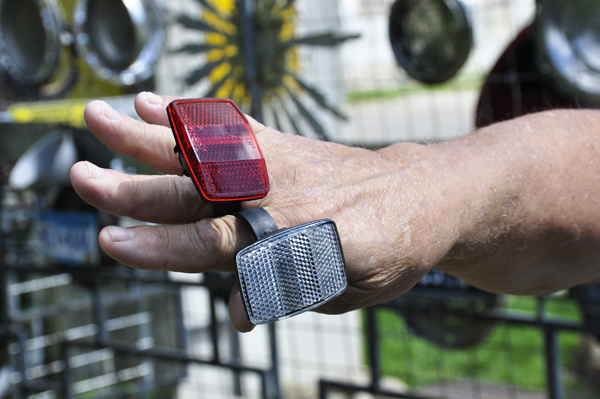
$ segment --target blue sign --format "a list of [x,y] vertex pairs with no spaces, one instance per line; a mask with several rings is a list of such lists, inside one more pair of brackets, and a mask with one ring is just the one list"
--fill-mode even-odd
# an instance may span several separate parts
[[98,227],[96,214],[90,213],[81,213],[46,211],[37,215],[35,232],[38,252],[45,261],[56,263],[64,263],[74,265],[83,265],[94,266],[100,263],[100,251],[98,243]]

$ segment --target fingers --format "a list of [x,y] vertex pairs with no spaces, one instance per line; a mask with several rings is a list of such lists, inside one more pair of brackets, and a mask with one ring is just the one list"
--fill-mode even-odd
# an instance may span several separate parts
[[262,132],[266,129],[265,125],[264,125],[260,123],[250,116],[249,115],[245,115],[251,127],[253,132],[256,134],[258,134]]
[[100,245],[107,254],[123,264],[136,268],[150,270],[161,269],[191,273],[199,273],[211,270],[232,272],[235,268],[234,261],[236,252],[255,241],[240,219],[230,215],[221,218],[211,219],[204,219],[196,223],[164,226],[141,226],[129,228],[114,226],[105,227],[100,233],[99,238]]
[[231,321],[234,327],[237,330],[241,332],[248,332],[254,329],[255,325],[250,322],[246,313],[239,287],[239,284],[236,284],[231,293],[229,301],[229,312]]
[[148,124],[134,119],[120,113],[111,108],[106,102],[97,100],[89,103],[85,111],[85,119],[88,127],[97,138],[109,147],[121,153],[132,157],[145,164],[155,168],[162,172],[172,174],[181,174],[181,168],[173,150],[175,143],[171,130],[164,126]]
[[[141,92],[135,99],[136,110],[145,123],[133,119],[116,111],[105,102],[96,100],[89,103],[85,111],[85,119],[89,128],[99,140],[116,151],[129,156],[164,173],[181,175],[181,168],[173,150],[175,143],[168,119],[166,109],[169,103],[180,97],[168,96],[159,96],[149,92]],[[265,130],[265,126],[259,123],[251,117],[247,117],[254,132],[258,134]]]
[[166,127],[170,127],[170,125],[167,114],[166,109],[170,102],[179,98],[174,96],[160,96],[150,92],[141,92],[136,96],[135,103],[135,107],[138,114],[146,123],[161,125]]
[[[170,96],[160,96],[150,92],[141,92],[136,96],[135,103],[135,107],[138,114],[147,123],[160,125],[170,127],[170,125],[166,111],[167,106],[174,100],[181,98],[182,97]],[[264,125],[258,122],[249,115],[245,115],[249,122],[254,133],[259,133],[266,129]]]
[[156,223],[186,223],[211,216],[213,211],[213,205],[202,200],[189,178],[170,175],[147,176],[139,175],[133,176],[107,169],[102,169],[89,162],[79,162],[71,168],[71,182],[77,193],[87,202],[93,206],[112,214],[131,217],[137,220]]

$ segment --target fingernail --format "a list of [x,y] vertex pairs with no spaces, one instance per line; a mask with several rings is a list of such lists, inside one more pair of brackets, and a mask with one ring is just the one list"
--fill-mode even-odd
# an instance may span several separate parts
[[118,120],[119,118],[119,113],[112,108],[109,104],[104,101],[102,101],[102,105],[100,113],[108,120]]
[[97,166],[90,162],[86,161],[86,163],[88,170],[89,178],[91,179],[100,180],[105,178],[106,174],[105,170]]
[[162,98],[159,96],[151,92],[146,92],[146,102],[153,105],[158,105],[162,104]]
[[107,230],[112,241],[115,242],[122,242],[130,240],[134,235],[133,229],[124,228],[117,226],[107,226]]

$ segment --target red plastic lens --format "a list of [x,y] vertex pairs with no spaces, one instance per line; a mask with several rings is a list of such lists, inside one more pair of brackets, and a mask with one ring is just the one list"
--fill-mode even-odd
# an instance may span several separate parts
[[233,101],[224,99],[186,99],[172,101],[167,110],[177,145],[175,150],[180,152],[180,160],[186,173],[186,165],[190,176],[205,199],[212,201],[246,200],[265,197],[269,190],[268,175],[263,157],[255,137],[246,118]]

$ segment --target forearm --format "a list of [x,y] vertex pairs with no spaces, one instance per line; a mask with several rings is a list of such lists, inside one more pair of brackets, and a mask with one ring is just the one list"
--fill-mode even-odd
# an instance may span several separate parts
[[556,111],[537,114],[490,126],[473,135],[449,143],[433,145],[448,165],[454,179],[463,178],[457,188],[462,192],[454,194],[465,205],[456,211],[462,216],[456,226],[457,238],[452,248],[438,264],[439,268],[487,290],[518,294],[542,294],[597,280],[600,276],[600,111]]

